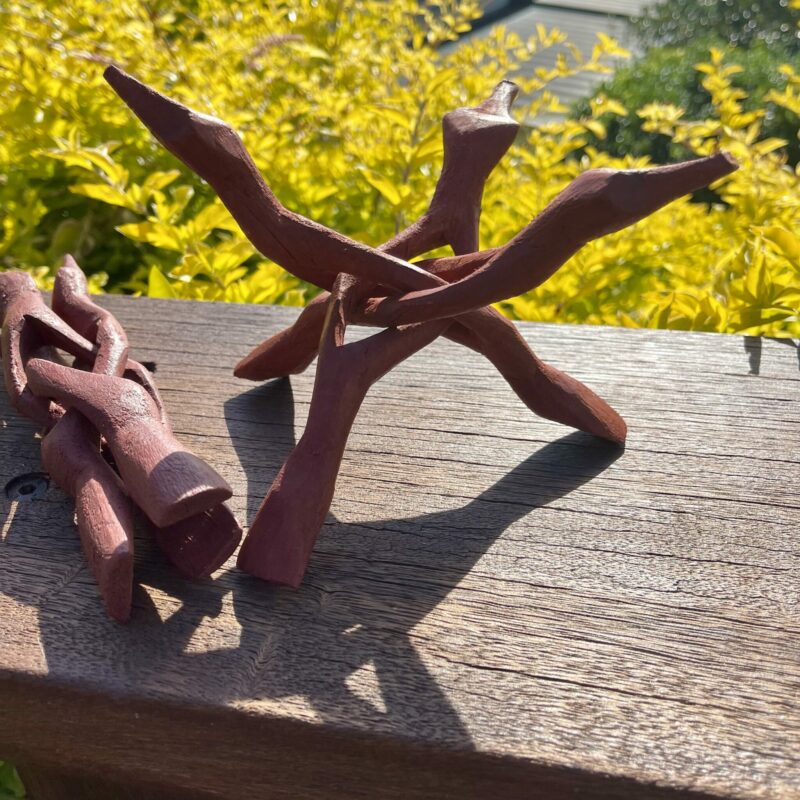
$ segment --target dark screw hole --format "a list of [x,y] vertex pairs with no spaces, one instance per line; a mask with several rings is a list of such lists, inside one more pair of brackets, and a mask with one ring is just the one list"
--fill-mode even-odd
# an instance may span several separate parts
[[141,363],[150,373],[155,373],[157,367],[156,362],[152,361],[142,361]]
[[5,494],[9,500],[23,502],[31,501],[43,496],[49,487],[49,477],[46,473],[40,472],[32,472],[17,476],[9,481],[5,487]]

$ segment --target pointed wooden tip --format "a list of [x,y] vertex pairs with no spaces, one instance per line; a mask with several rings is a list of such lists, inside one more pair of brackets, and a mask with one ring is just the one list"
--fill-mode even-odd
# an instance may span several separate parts
[[669,186],[670,193],[678,196],[699,190],[735,171],[739,168],[738,162],[732,155],[725,151],[720,151],[712,155],[647,170],[643,173],[652,177],[653,186],[664,187],[665,192]]
[[79,271],[82,275],[84,274],[82,270],[75,259],[71,254],[67,253],[64,256],[60,269],[75,270]]
[[595,219],[603,221],[604,217],[603,210],[613,210],[617,216],[603,233],[615,231],[641,220],[673,201],[706,187],[738,169],[738,163],[729,153],[720,151],[714,155],[642,170],[621,170],[617,172],[601,170],[590,170],[578,178],[572,185],[580,192],[581,179],[586,176],[588,186],[596,179],[607,188],[607,192],[602,201],[604,208],[598,209]]
[[70,254],[66,254],[61,265],[56,274],[53,292],[53,308],[60,316],[64,317],[62,302],[67,294],[88,295],[88,286],[85,274],[74,258]]
[[518,85],[511,81],[507,80],[502,80],[494,89],[490,97],[474,108],[480,112],[496,116],[507,117],[511,118],[511,108],[519,93],[520,89]]
[[605,429],[601,431],[599,430],[592,432],[597,436],[619,447],[624,448],[626,443],[627,435],[627,425],[622,417],[614,411],[614,415],[609,415],[603,421]]
[[184,133],[189,122],[194,113],[191,109],[167,97],[113,65],[106,68],[103,74],[105,79],[118,95],[136,115],[160,140]]
[[230,178],[232,171],[244,171],[247,180],[252,180],[252,163],[238,135],[228,124],[214,116],[199,112],[165,96],[114,66],[109,66],[104,73],[105,79],[120,97],[163,146],[191,169],[214,186],[221,180]]

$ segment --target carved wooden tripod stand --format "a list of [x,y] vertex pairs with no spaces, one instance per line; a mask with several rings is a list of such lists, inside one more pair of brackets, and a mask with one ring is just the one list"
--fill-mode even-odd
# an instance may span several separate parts
[[[580,429],[622,445],[626,435],[625,422],[608,404],[576,379],[540,361],[510,322],[489,305],[527,291],[541,284],[586,242],[637,222],[674,199],[703,187],[736,169],[736,162],[726,153],[668,166],[636,171],[590,170],[577,177],[550,205],[504,247],[476,252],[483,185],[514,139],[518,126],[509,113],[518,88],[503,81],[483,104],[447,113],[443,119],[444,165],[429,208],[419,220],[378,249],[367,247],[286,209],[270,190],[235,132],[221,120],[187,109],[112,66],[104,75],[116,92],[169,151],[211,184],[258,251],[298,277],[327,290],[306,307],[294,325],[265,341],[236,366],[235,375],[257,381],[301,372],[319,355],[315,384],[305,433],[275,478],[245,540],[237,562],[241,568],[266,580],[298,586],[330,505],[348,433],[369,387],[398,363],[442,335],[486,355],[533,413]],[[344,344],[345,329],[351,323],[381,326],[387,329],[361,341]],[[450,245],[456,255],[410,264],[407,260],[442,245]]]

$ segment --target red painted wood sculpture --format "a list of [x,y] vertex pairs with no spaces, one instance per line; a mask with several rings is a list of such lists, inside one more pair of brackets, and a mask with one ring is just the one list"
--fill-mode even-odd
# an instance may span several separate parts
[[[147,368],[128,358],[127,336],[115,317],[89,299],[84,274],[69,255],[56,278],[53,294],[53,310],[48,309],[27,273],[0,273],[0,311],[3,315],[2,348],[6,385],[13,406],[48,431],[42,442],[42,462],[57,484],[75,498],[77,524],[83,547],[110,616],[123,622],[130,614],[133,572],[134,501],[152,523],[157,543],[179,570],[192,577],[207,576],[230,556],[240,541],[241,529],[224,502],[232,492],[212,468],[180,445],[172,434],[162,400]],[[60,347],[76,358],[70,367],[58,361],[52,347]],[[120,473],[116,473],[103,456],[101,444],[104,440]]]
[[[221,120],[187,109],[112,66],[104,74],[117,93],[168,150],[211,184],[257,250],[295,275],[326,290],[303,311],[295,324],[265,341],[236,366],[236,376],[260,380],[301,372],[320,354],[306,432],[274,480],[242,547],[238,562],[245,571],[271,581],[298,586],[330,504],[349,429],[370,386],[387,371],[441,334],[486,355],[529,408],[544,417],[582,429],[620,445],[626,440],[626,423],[607,403],[574,378],[541,362],[511,324],[489,305],[539,286],[586,242],[631,225],[674,199],[701,188],[735,170],[736,162],[725,153],[674,165],[642,170],[591,170],[577,177],[550,205],[505,246],[476,253],[483,184],[514,139],[518,127],[509,113],[517,87],[504,81],[482,105],[449,112],[443,120],[444,164],[431,204],[419,220],[378,249],[368,247],[286,209],[268,187],[236,133]],[[345,345],[344,330],[352,322],[389,328],[364,340]],[[411,264],[408,260],[441,245],[450,245],[456,255]]]

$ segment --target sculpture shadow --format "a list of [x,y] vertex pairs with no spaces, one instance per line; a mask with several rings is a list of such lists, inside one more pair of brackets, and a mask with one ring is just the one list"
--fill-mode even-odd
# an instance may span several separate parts
[[[412,736],[428,726],[456,746],[470,743],[470,737],[445,691],[432,676],[414,648],[412,630],[436,608],[509,526],[535,509],[552,503],[598,475],[619,457],[623,450],[577,431],[554,441],[529,457],[478,496],[458,508],[401,519],[379,519],[359,524],[342,522],[329,514],[302,587],[297,591],[271,587],[236,570],[224,576],[232,583],[233,609],[241,628],[240,649],[249,653],[256,666],[247,676],[244,695],[255,697],[303,697],[317,715],[329,722],[361,721],[372,730],[389,729]],[[248,480],[248,523],[252,520],[267,488],[294,444],[294,426],[285,403],[287,390],[276,381],[226,402],[225,413],[230,435]],[[265,451],[254,453],[250,412],[260,414],[272,411],[272,425],[286,428]],[[348,678],[360,669],[372,672],[372,694],[356,693],[348,684]]]
[[747,356],[750,371],[749,374],[757,376],[760,375],[763,349],[763,341],[765,338],[780,344],[793,348],[796,352],[798,367],[800,371],[800,343],[795,343],[793,339],[773,337],[743,336],[743,343],[744,349]]
[[[41,642],[50,672],[69,680],[91,673],[97,684],[127,682],[148,696],[161,697],[201,693],[205,702],[280,700],[303,708],[302,713],[325,721],[417,739],[423,732],[450,747],[472,747],[471,737],[448,695],[448,687],[439,685],[414,647],[414,630],[463,579],[509,526],[536,509],[558,500],[597,476],[620,456],[621,450],[583,433],[571,433],[539,449],[479,495],[457,508],[400,519],[378,519],[356,524],[329,517],[302,587],[297,591],[268,585],[231,567],[213,580],[188,582],[172,570],[150,540],[138,535],[133,619],[124,627],[107,620],[98,602],[90,604],[80,599],[95,591],[87,568],[74,569],[38,608]],[[251,520],[272,480],[294,444],[294,401],[290,381],[281,379],[228,399],[224,411],[231,439],[248,481],[247,520]],[[211,620],[221,614],[230,615],[239,625],[215,625]]]

